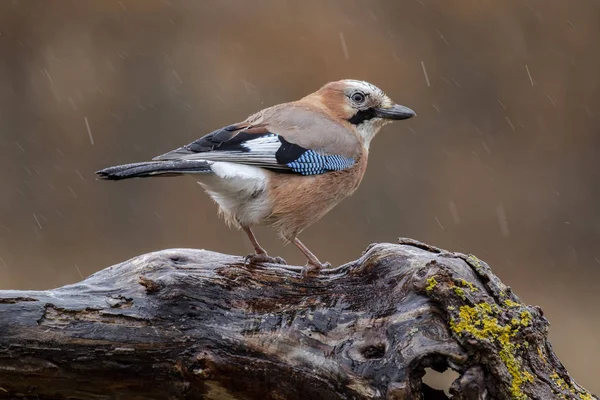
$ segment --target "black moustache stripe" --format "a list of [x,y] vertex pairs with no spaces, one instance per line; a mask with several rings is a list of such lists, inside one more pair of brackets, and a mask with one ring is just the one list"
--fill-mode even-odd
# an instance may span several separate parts
[[364,122],[376,117],[376,115],[375,111],[371,109],[366,109],[368,110],[361,110],[357,112],[354,116],[347,120],[352,124],[355,125],[358,125]]

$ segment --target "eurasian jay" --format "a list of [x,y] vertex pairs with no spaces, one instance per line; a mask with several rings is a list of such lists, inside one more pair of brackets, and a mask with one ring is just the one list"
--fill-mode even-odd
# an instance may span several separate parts
[[220,213],[228,224],[244,229],[256,252],[246,258],[251,261],[284,263],[283,259],[270,257],[257,240],[251,228],[258,225],[271,225],[286,242],[293,242],[307,258],[309,269],[319,269],[326,266],[298,238],[299,234],[322,217],[342,200],[353,193],[358,187],[366,170],[370,142],[382,127],[391,121],[411,118],[416,114],[409,108],[396,104],[377,87],[367,82],[355,80],[341,80],[327,84],[317,91],[297,101],[273,106],[260,111],[241,122],[214,131],[189,144],[159,156],[150,161],[110,167],[96,172],[102,179],[117,180],[131,178],[189,174],[195,176],[203,188],[218,205]]

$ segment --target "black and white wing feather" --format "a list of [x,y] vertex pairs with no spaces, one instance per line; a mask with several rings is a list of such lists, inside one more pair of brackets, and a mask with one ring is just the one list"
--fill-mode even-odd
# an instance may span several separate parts
[[215,131],[185,146],[155,158],[156,161],[177,160],[199,160],[229,162],[256,166],[280,172],[298,173],[304,175],[314,175],[349,168],[355,163],[354,159],[338,155],[324,154],[289,142],[282,136],[272,132],[264,127],[245,124],[236,124]]

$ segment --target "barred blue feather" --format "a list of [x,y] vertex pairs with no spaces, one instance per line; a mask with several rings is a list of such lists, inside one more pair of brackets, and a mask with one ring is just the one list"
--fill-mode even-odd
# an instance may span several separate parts
[[331,171],[335,171],[344,170],[351,167],[356,161],[352,158],[348,158],[338,155],[323,155],[311,150],[307,150],[298,158],[295,161],[285,164],[295,172],[304,175],[316,175],[325,173]]
[[327,155],[308,149],[287,141],[284,137],[267,131],[261,134],[241,132],[226,141],[221,141],[217,137],[224,136],[231,132],[230,127],[226,127],[205,136],[190,144],[155,158],[160,161],[171,160],[230,162],[257,166],[275,171],[287,170],[302,175],[316,175],[334,171],[345,170],[355,164],[355,159],[338,155]]

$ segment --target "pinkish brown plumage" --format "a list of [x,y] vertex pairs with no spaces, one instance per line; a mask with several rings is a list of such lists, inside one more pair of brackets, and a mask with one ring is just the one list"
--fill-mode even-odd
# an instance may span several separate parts
[[362,180],[366,169],[368,155],[366,151],[362,153],[354,166],[344,170],[310,176],[296,176],[286,177],[281,174],[273,174],[270,178],[268,193],[273,205],[272,213],[265,222],[273,226],[280,236],[287,241],[292,241],[305,229],[319,220],[345,198],[353,194]]
[[271,225],[284,240],[293,242],[307,257],[309,267],[320,268],[324,265],[297,237],[300,233],[321,218],[341,201],[352,194],[358,187],[366,169],[370,142],[380,129],[390,121],[414,117],[414,112],[406,107],[395,104],[378,87],[364,81],[342,80],[327,84],[317,91],[297,101],[274,106],[255,113],[244,121],[217,130],[187,145],[155,158],[151,161],[110,167],[97,172],[102,178],[114,180],[165,175],[193,174],[200,184],[219,206],[219,210],[227,222],[244,229],[255,249],[255,254],[248,256],[252,261],[279,262],[283,260],[269,257],[259,244],[251,229],[255,225]]

